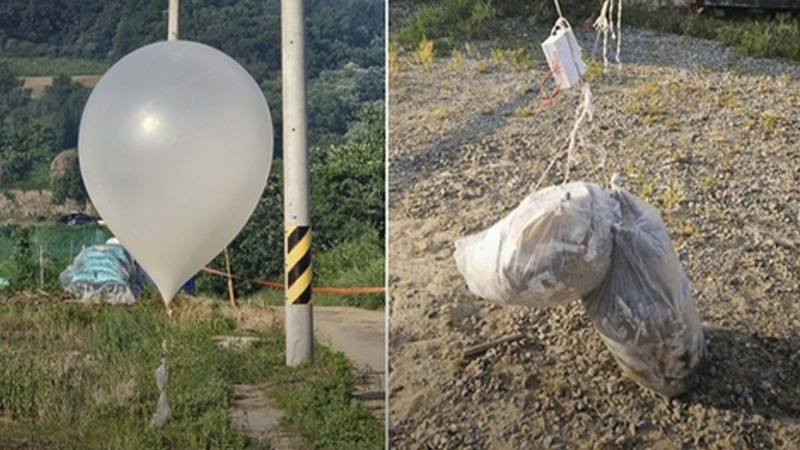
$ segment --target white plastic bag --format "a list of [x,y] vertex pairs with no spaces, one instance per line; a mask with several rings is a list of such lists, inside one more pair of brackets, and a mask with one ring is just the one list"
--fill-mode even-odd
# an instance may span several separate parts
[[615,359],[627,375],[642,386],[669,398],[679,395],[691,387],[695,371],[705,356],[704,336],[690,292],[688,281],[658,211],[647,203],[625,190],[615,189],[610,196],[615,205],[618,222],[614,229],[611,269],[603,285],[584,299],[586,310]]
[[582,298],[601,284],[609,269],[612,244],[610,232],[613,216],[607,194],[597,185],[579,182],[575,182],[540,190],[530,195],[510,214],[486,231],[457,240],[454,256],[459,270],[472,293],[488,300],[537,307],[554,306]]

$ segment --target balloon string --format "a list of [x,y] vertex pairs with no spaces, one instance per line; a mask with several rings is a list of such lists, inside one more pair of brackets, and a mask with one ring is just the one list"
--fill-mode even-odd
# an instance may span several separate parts
[[559,18],[563,18],[563,16],[558,0],[554,0],[555,6],[556,6],[557,12],[559,16]]

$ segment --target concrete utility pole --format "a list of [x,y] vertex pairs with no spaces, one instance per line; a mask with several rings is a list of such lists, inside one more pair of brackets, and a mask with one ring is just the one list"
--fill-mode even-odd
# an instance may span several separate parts
[[303,0],[281,0],[283,116],[283,163],[284,167],[285,279],[286,298],[285,315],[286,343],[286,365],[295,366],[312,362],[314,349],[313,326],[313,314],[311,302],[311,240],[309,166],[308,161],[306,99],[306,83],[304,53],[304,13]]
[[179,30],[179,0],[169,0],[168,21],[168,41],[178,40]]

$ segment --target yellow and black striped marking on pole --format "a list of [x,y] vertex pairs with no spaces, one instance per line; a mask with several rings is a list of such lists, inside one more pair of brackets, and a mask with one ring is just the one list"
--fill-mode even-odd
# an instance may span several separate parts
[[286,298],[287,304],[308,304],[311,300],[311,231],[310,226],[285,226],[285,259],[286,281]]

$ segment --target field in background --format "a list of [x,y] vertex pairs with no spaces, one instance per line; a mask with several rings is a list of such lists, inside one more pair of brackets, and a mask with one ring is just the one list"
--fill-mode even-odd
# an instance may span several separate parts
[[[52,85],[53,81],[53,76],[27,76],[22,79],[23,81],[23,89],[31,89],[31,96],[35,99],[43,96],[47,87]],[[90,88],[94,87],[99,81],[102,75],[71,75],[72,82],[76,82]]]
[[0,52],[0,62],[6,62],[17,76],[24,77],[32,77],[51,76],[63,74],[69,76],[97,75],[102,74],[110,67],[110,63],[93,60],[68,57],[26,56],[18,56]]

